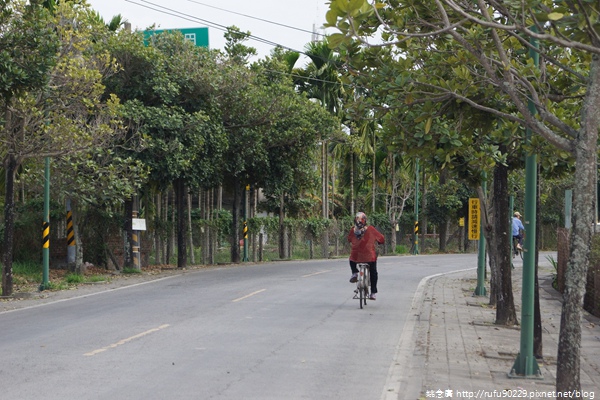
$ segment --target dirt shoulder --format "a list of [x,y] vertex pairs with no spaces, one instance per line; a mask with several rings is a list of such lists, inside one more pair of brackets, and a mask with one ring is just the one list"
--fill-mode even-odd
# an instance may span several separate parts
[[[72,284],[62,290],[39,290],[40,282],[26,282],[15,285],[13,296],[0,297],[0,312],[6,312],[19,309],[36,306],[56,301],[77,297],[89,295],[100,292],[113,290],[124,287],[143,283],[175,275],[179,275],[203,269],[212,268],[216,266],[190,266],[182,270],[170,265],[154,265],[142,268],[141,273],[122,273],[93,267],[88,269],[84,274],[88,281],[84,283]],[[68,272],[64,270],[50,270],[49,282],[60,282]],[[88,280],[93,277],[93,282]]]

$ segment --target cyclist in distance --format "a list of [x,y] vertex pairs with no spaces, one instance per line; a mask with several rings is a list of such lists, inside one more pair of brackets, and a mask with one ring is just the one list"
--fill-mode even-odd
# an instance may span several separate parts
[[371,289],[370,300],[376,300],[378,275],[377,270],[377,262],[376,243],[383,244],[385,240],[384,236],[374,227],[367,224],[367,215],[363,212],[358,212],[355,217],[354,222],[354,227],[350,229],[347,238],[351,245],[351,253],[349,259],[350,266],[352,273],[350,280],[351,284],[357,282],[358,272],[356,263],[368,263],[371,283]]
[[515,211],[512,220],[512,234],[513,238],[517,239],[517,248],[522,251],[522,244],[523,236],[522,232],[524,232],[525,228],[523,224],[520,219],[521,218],[521,214],[517,211],[516,213]]

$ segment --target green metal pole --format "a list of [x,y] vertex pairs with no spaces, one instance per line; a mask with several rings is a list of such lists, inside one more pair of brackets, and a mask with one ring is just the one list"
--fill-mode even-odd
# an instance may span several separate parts
[[413,255],[419,254],[419,245],[418,241],[419,227],[419,170],[420,166],[419,163],[419,159],[416,159],[415,170],[416,183],[415,184],[415,200],[414,209],[415,215],[414,230],[413,234],[414,236],[414,240]]
[[248,214],[248,192],[250,188],[250,185],[247,185],[244,192],[244,215],[243,238],[243,261],[245,262],[249,261],[248,252],[248,228],[247,224]]
[[[483,218],[481,218],[480,225],[480,234],[478,250],[478,258],[477,281],[477,286],[475,290],[474,295],[479,296],[487,296],[487,291],[485,286],[486,266],[486,242],[485,237],[483,233]],[[487,193],[487,175],[484,171],[483,181],[482,184],[482,188],[484,195]],[[480,207],[480,211],[481,209],[484,207]]]
[[43,241],[43,271],[42,282],[40,286],[40,290],[44,290],[49,288],[49,252],[50,242],[49,238],[50,232],[49,202],[50,196],[50,158],[46,156],[45,161],[44,186],[44,208]]
[[[524,241],[524,253],[522,287],[521,331],[520,340],[520,351],[516,359],[512,371],[508,374],[511,377],[542,378],[540,369],[534,356],[533,348],[534,336],[534,309],[535,275],[536,203],[537,177],[537,154],[528,154],[526,158],[525,207],[524,223],[526,230],[526,237]],[[533,60],[536,68],[539,64],[538,41],[532,38],[530,42],[534,48],[530,50],[530,56]],[[532,115],[536,113],[535,104],[530,100],[528,105],[529,111]],[[530,143],[532,135],[531,129],[526,129],[526,141]],[[535,26],[531,29],[536,31]]]

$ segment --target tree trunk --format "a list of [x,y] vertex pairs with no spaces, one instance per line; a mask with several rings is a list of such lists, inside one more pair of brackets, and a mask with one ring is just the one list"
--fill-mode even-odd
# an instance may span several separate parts
[[188,228],[188,236],[189,242],[190,260],[193,266],[195,264],[195,258],[193,234],[192,213],[192,197],[191,193],[187,195],[187,206]]
[[354,154],[355,153],[351,152],[350,169],[350,214],[353,218],[355,216],[355,212],[354,183]]
[[83,263],[83,242],[80,236],[79,217],[79,212],[78,201],[71,199],[71,214],[75,247],[75,271],[81,274]]
[[133,202],[133,198],[125,199],[124,206],[124,214],[123,219],[124,223],[123,227],[124,235],[124,263],[123,261],[124,268],[133,268],[133,233],[132,224]]
[[375,214],[376,206],[376,185],[377,187],[376,180],[376,141],[375,130],[373,133],[373,149],[372,170],[372,208],[371,212]]
[[[439,225],[439,238],[438,249],[440,253],[444,253],[446,250],[447,235],[448,227],[448,218],[446,217],[444,222]],[[442,169],[440,176],[439,183],[442,187],[446,184],[447,180],[447,174],[448,174],[446,169]]]
[[[322,146],[322,173],[323,177],[322,181],[323,185],[323,219],[329,219],[329,204],[328,181],[328,158],[327,143],[324,139]],[[326,229],[323,234],[322,239],[322,254],[323,258],[328,258],[329,254],[329,239],[328,230]]]
[[397,225],[398,221],[394,220],[392,221],[391,222],[391,228],[390,235],[391,233],[390,240],[390,249],[391,253],[395,253],[396,252],[397,240],[396,223]]
[[425,166],[423,166],[423,175],[421,189],[422,187],[421,200],[421,212],[419,216],[419,230],[421,237],[419,241],[420,245],[420,253],[423,254],[427,251],[427,244],[425,239],[428,232],[427,227],[428,223],[427,216],[427,179],[426,175]]
[[172,255],[176,251],[177,245],[177,220],[176,222],[178,204],[177,203],[177,195],[174,190],[172,193],[173,197],[170,227],[170,237],[169,241],[170,245],[170,249],[171,249],[169,253]]
[[280,196],[279,213],[279,238],[278,242],[279,252],[279,259],[286,259],[285,232],[284,217],[285,219],[284,208],[284,196],[283,192]]
[[[161,233],[157,226],[155,226],[154,233],[155,258],[155,264],[160,264],[161,260],[162,246]],[[156,204],[155,205],[156,212],[155,221],[160,222],[162,213],[162,194],[158,193],[155,197]]]
[[510,249],[510,240],[512,240],[512,228],[509,222],[508,181],[508,167],[498,162],[495,168],[494,173],[492,197],[494,204],[492,211],[494,215],[493,220],[493,226],[494,234],[489,247],[490,260],[494,259],[497,272],[494,276],[498,280],[495,284],[497,290],[495,291],[496,299],[496,319],[495,323],[499,325],[512,326],[518,323],[514,301],[512,282],[512,269]]
[[321,156],[321,160],[322,196],[322,218],[326,220],[328,213],[327,207],[328,205],[328,197],[327,190],[328,186],[327,161],[327,152],[326,141],[323,139],[321,151],[322,152]]
[[575,390],[581,390],[580,375],[580,356],[582,305],[586,282],[594,217],[597,165],[597,149],[598,129],[600,125],[600,110],[598,106],[600,102],[600,55],[593,55],[590,70],[589,84],[582,110],[582,124],[575,146],[576,169],[575,174],[575,186],[573,194],[572,225],[570,240],[570,255],[565,280],[557,361],[557,375],[556,390],[563,392]]
[[390,181],[390,191],[389,207],[386,202],[387,213],[390,217],[391,229],[390,243],[391,249],[391,253],[395,253],[397,240],[396,225],[398,222],[396,210],[397,194],[396,171],[394,154],[390,153],[388,158],[389,162],[389,168],[391,177],[389,181]]
[[172,228],[173,230],[172,224],[169,220],[169,200],[170,194],[168,190],[165,193],[165,198],[164,207],[165,205],[164,213],[165,229],[166,227],[165,236],[165,242],[166,248],[164,252],[164,264],[170,264],[172,256],[172,243],[171,239],[172,235]]
[[186,236],[187,231],[186,226],[186,197],[185,183],[183,179],[177,179],[174,183],[174,188],[176,199],[177,214],[176,218],[177,222],[177,267],[182,269],[187,267],[187,240]]
[[[217,217],[215,211],[216,210],[220,211],[222,203],[221,204],[222,196],[222,187],[220,187],[215,194],[215,189],[211,189],[208,196],[207,201],[207,209],[210,229],[209,230],[210,237],[209,238],[209,261],[211,265],[216,264],[216,254],[218,250],[219,240],[219,234],[218,229],[214,226],[214,222]],[[219,197],[216,201],[215,196]]]
[[210,191],[208,190],[200,190],[199,197],[198,196],[199,207],[202,211],[201,212],[201,217],[204,221],[203,225],[201,229],[201,264],[206,265],[208,262],[209,235],[209,226],[208,222],[209,218],[208,211],[208,198]]
[[16,171],[18,167],[18,163],[16,157],[10,151],[5,158],[4,165],[6,177],[5,188],[5,208],[4,219],[5,223],[3,245],[2,253],[3,257],[2,282],[2,296],[11,296],[13,292],[13,273],[12,269],[13,255],[14,231],[15,215],[14,192],[14,184]]
[[240,183],[236,181],[234,184],[234,190],[232,220],[231,247],[231,262],[236,263],[240,263],[240,246],[239,242],[240,238],[239,231],[239,227],[241,204],[241,190]]
[[[251,196],[252,200],[250,210],[250,217],[252,218],[256,217],[257,213],[258,197],[258,189],[254,184],[251,191],[252,195]],[[253,232],[251,238],[252,236],[252,261],[255,262],[257,261],[257,250],[258,244],[259,232]]]

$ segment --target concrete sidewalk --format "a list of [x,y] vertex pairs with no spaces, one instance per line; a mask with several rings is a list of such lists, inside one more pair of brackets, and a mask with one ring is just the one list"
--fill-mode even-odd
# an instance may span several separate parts
[[[542,323],[543,360],[538,360],[542,378],[510,378],[508,374],[513,366],[520,348],[520,327],[506,327],[494,325],[496,311],[488,306],[489,298],[472,296],[477,285],[476,270],[472,270],[431,277],[420,286],[407,324],[412,331],[412,352],[403,356],[400,349],[397,363],[406,368],[399,386],[398,399],[457,398],[554,398],[556,375],[556,361],[559,335],[562,297],[552,286],[553,268],[547,260],[540,260],[539,282]],[[586,398],[600,397],[600,320],[584,311],[585,317],[582,322],[581,365],[581,381],[582,391],[589,392]],[[518,319],[521,319],[522,262],[518,260],[513,271],[513,286]]]

